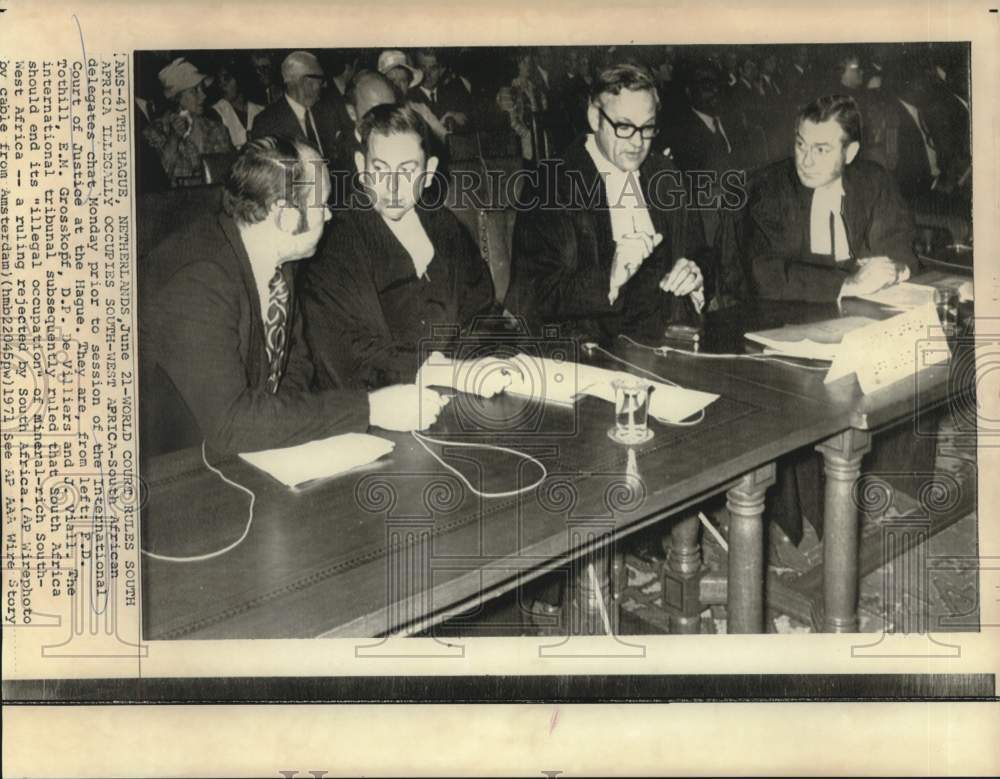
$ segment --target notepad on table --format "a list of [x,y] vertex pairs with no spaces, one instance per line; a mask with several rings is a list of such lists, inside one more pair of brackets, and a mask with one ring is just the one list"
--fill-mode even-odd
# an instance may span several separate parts
[[860,315],[836,318],[802,325],[789,325],[779,328],[745,334],[745,338],[761,345],[772,352],[791,357],[831,361],[836,357],[841,342],[846,334],[877,321]]
[[313,480],[335,476],[360,466],[374,462],[394,449],[394,442],[374,435],[355,433],[348,433],[314,441],[296,446],[240,454],[241,458],[268,474],[288,487],[298,487]]
[[902,310],[911,310],[926,305],[934,300],[935,286],[908,282],[902,282],[884,288],[874,293],[855,295],[854,297],[883,305],[892,308]]

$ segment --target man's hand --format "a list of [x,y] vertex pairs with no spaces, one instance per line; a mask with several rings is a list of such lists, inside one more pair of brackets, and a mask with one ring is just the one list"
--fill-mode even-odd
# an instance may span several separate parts
[[494,357],[486,357],[459,361],[455,361],[439,352],[432,352],[418,372],[417,383],[421,386],[438,386],[452,388],[466,393],[488,398],[499,394],[509,387],[517,375],[524,379],[521,369],[514,362]]
[[458,128],[462,128],[468,123],[468,119],[465,113],[453,111],[450,111],[445,113],[441,120],[444,125],[450,129],[452,125]]
[[638,271],[644,261],[655,249],[662,242],[663,236],[659,233],[652,235],[642,232],[637,232],[624,236],[616,242],[616,249],[611,272],[609,300],[612,304],[617,297],[619,289]]
[[486,398],[492,397],[505,391],[514,380],[515,375],[519,375],[523,381],[523,374],[519,367],[509,361],[498,358],[487,357],[462,362],[459,371],[459,389],[464,392]]
[[685,258],[679,258],[670,272],[664,276],[659,285],[664,292],[672,293],[680,297],[691,294],[702,289],[704,284],[702,273],[697,264]]
[[425,429],[435,422],[440,412],[447,403],[449,399],[432,390],[414,385],[394,385],[369,393],[370,413],[370,425],[388,430],[402,431],[421,430]]
[[886,256],[859,259],[860,268],[844,282],[840,294],[841,298],[875,293],[882,289],[908,279],[910,274],[909,268],[903,263],[896,262]]

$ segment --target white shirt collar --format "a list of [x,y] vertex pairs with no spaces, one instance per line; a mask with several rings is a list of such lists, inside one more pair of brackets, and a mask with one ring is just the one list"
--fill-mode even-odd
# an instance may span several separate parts
[[304,106],[295,100],[285,92],[285,97],[289,105],[292,109],[300,124],[304,126],[306,113],[308,109]]
[[715,117],[700,111],[692,106],[692,110],[713,133],[716,131],[715,122]]
[[263,236],[251,227],[246,227],[237,223],[237,227],[247,255],[257,291],[259,296],[262,316],[266,316],[270,295],[269,284],[275,273],[284,264],[277,260],[266,244],[259,239]]

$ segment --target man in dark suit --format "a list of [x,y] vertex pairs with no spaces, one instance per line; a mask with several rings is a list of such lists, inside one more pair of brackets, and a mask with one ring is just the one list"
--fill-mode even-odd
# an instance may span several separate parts
[[738,157],[737,138],[738,124],[728,122],[723,118],[720,97],[721,87],[720,79],[712,68],[702,65],[684,75],[686,103],[669,112],[663,113],[663,130],[653,147],[669,148],[678,167],[683,171],[709,171],[720,173],[734,167]]
[[831,302],[847,296],[870,293],[908,278],[918,265],[913,251],[914,229],[912,216],[889,174],[876,163],[860,159],[861,117],[853,98],[835,95],[820,98],[802,109],[795,124],[795,157],[774,163],[761,171],[750,183],[748,200],[749,240],[747,252],[758,294],[763,298]]
[[285,96],[266,107],[255,119],[251,134],[254,139],[272,136],[304,141],[319,151],[322,159],[329,159],[340,129],[335,116],[329,105],[319,101],[326,79],[318,60],[313,54],[303,51],[297,51],[288,55],[282,63],[281,72],[285,87]]
[[[795,124],[795,157],[769,165],[749,184],[747,254],[760,298],[833,303],[843,297],[873,292],[906,279],[919,267],[913,251],[914,229],[912,215],[888,172],[872,161],[859,159],[861,123],[857,105],[851,96],[835,95],[818,98],[802,109]],[[780,460],[777,484],[765,516],[775,520],[793,542],[802,539],[802,515],[821,533],[823,520],[820,458],[809,448]],[[882,436],[867,463],[877,472],[892,473],[927,473],[933,471],[934,438],[910,436],[910,426],[901,426],[897,432]]]
[[459,78],[452,76],[434,49],[422,49],[416,53],[416,65],[423,75],[419,85],[410,90],[409,97],[411,101],[424,103],[449,131],[460,131],[472,129],[473,119],[471,108],[471,95]]
[[297,310],[292,265],[314,253],[329,214],[325,201],[329,193],[329,176],[315,151],[301,143],[269,138],[247,143],[233,167],[223,193],[223,214],[210,215],[175,234],[152,253],[141,293],[142,429],[143,457],[204,442],[213,452],[223,455],[294,445],[341,433],[365,431],[369,425],[406,431],[433,422],[442,404],[438,394],[412,386],[390,388],[381,393],[312,390],[313,365],[302,335],[302,322]]
[[355,56],[345,51],[332,50],[325,53],[323,60],[325,67],[325,73],[329,76],[326,88],[323,92],[320,101],[333,115],[340,136],[350,132],[353,128],[353,123],[347,111],[348,91],[357,71],[357,60]]
[[631,64],[606,67],[594,81],[587,115],[592,134],[573,142],[553,176],[540,175],[540,189],[530,197],[538,206],[518,213],[514,228],[512,281],[505,304],[512,313],[524,317],[534,330],[546,323],[560,323],[568,335],[607,343],[621,333],[659,339],[675,314],[675,304],[690,296],[699,306],[704,302],[702,271],[694,260],[705,250],[700,220],[690,218],[684,205],[682,177],[666,157],[650,154],[652,139],[656,135],[657,85],[648,70]]
[[333,203],[335,210],[341,206],[346,206],[350,195],[357,192],[357,178],[356,155],[363,152],[359,127],[362,120],[369,110],[380,104],[396,104],[396,94],[391,84],[385,76],[374,71],[363,70],[356,74],[347,90],[346,97],[346,110],[351,122],[349,130],[340,134],[332,151],[328,165],[334,181]]
[[420,347],[444,328],[466,331],[478,317],[498,314],[490,271],[467,231],[447,208],[424,206],[420,201],[425,186],[433,179],[437,161],[429,152],[428,130],[419,115],[410,106],[378,105],[367,112],[360,124],[363,152],[357,152],[355,162],[364,180],[367,202],[356,201],[354,207],[338,216],[338,224],[318,256],[307,266],[303,281],[303,303],[306,325],[305,335],[316,363],[318,386],[374,388],[413,380],[420,370],[421,382],[452,385],[448,377],[432,382]]
[[928,87],[926,74],[918,62],[904,61],[883,75],[882,89],[885,93],[885,110],[884,151],[885,165],[893,175],[902,193],[911,204],[920,202],[929,195],[940,173],[937,145],[927,121]]

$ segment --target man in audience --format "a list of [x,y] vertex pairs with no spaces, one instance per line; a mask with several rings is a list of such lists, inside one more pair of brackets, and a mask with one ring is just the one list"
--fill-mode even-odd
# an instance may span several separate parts
[[908,278],[917,262],[913,252],[914,229],[912,217],[890,175],[874,162],[858,159],[862,122],[854,99],[835,95],[820,98],[802,109],[795,123],[795,157],[769,165],[751,182],[748,202],[749,228],[748,257],[759,296],[767,298],[829,302],[854,295],[870,293]]
[[923,63],[912,60],[902,60],[883,75],[882,89],[886,94],[885,165],[892,172],[900,189],[911,204],[918,204],[925,200],[935,188],[941,170],[937,140],[933,135],[927,120],[930,113],[928,109],[929,84]]
[[346,95],[346,110],[351,122],[350,131],[341,133],[330,156],[329,168],[334,179],[334,194],[335,207],[346,203],[345,196],[355,191],[354,187],[356,167],[355,160],[356,153],[363,152],[361,141],[360,126],[362,120],[369,110],[378,105],[396,104],[396,94],[388,79],[377,72],[363,70],[356,75],[348,87]]
[[[445,326],[461,331],[472,325],[477,317],[497,313],[491,274],[470,236],[450,211],[442,207],[428,208],[419,201],[423,190],[435,174],[438,159],[428,154],[427,128],[418,114],[408,106],[378,105],[367,112],[359,125],[363,151],[354,156],[370,201],[338,216],[338,224],[320,254],[307,268],[303,283],[306,336],[316,363],[319,387],[377,388],[395,383],[413,381],[421,365],[420,344]],[[436,383],[421,371],[421,382],[449,384],[447,380]]]
[[422,49],[416,53],[416,65],[424,75],[418,86],[410,91],[410,101],[424,103],[449,131],[468,130],[472,118],[470,109],[471,97],[461,80],[450,76],[447,68],[434,49]]
[[379,392],[311,391],[313,367],[302,337],[302,322],[297,310],[292,265],[314,253],[328,217],[329,176],[316,151],[302,143],[268,137],[247,143],[236,162],[224,187],[222,214],[208,216],[173,235],[148,259],[153,271],[142,294],[143,456],[205,442],[214,452],[224,455],[294,445],[349,431],[364,432],[369,425],[396,430],[411,430],[432,423],[444,402],[436,393],[413,386],[388,388]]
[[320,100],[326,77],[315,55],[305,51],[295,51],[287,56],[280,67],[285,90],[284,97],[271,104],[256,117],[251,133],[252,137],[280,136],[304,141],[317,150],[322,158],[327,159],[334,147],[339,130],[335,117],[329,107]]
[[332,114],[335,120],[339,135],[349,134],[353,128],[353,124],[347,111],[347,92],[357,70],[357,60],[352,54],[342,51],[334,50],[326,53],[324,60],[326,67],[325,72],[329,74],[329,80],[320,102],[324,104]]
[[545,175],[536,196],[536,208],[517,214],[513,242],[513,276],[506,304],[511,313],[524,317],[534,330],[544,323],[560,323],[567,334],[605,343],[621,333],[659,339],[671,321],[675,303],[690,295],[699,307],[704,302],[702,271],[692,259],[705,250],[700,220],[690,217],[677,190],[683,189],[683,179],[667,158],[649,153],[655,133],[658,100],[655,80],[646,69],[631,65],[605,67],[593,83],[587,117],[592,134],[571,144],[554,176]]

